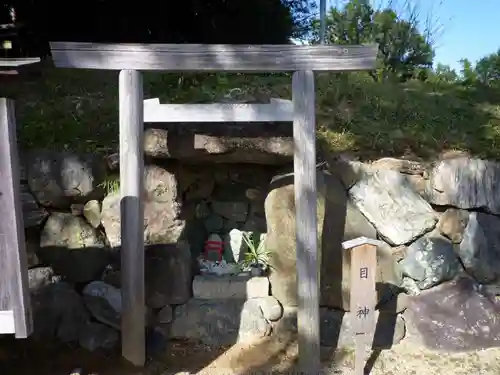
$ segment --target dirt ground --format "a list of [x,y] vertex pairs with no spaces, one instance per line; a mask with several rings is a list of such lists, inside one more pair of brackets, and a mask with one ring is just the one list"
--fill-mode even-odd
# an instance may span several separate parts
[[[365,374],[382,375],[446,375],[450,374],[500,375],[500,348],[468,353],[448,353],[432,352],[423,348],[417,340],[408,338],[390,350],[384,351],[379,355],[367,353],[367,363],[365,367]],[[261,374],[283,374],[294,373],[296,360],[297,347],[295,342],[263,340],[262,342],[251,345],[239,345],[232,348],[196,374],[202,375],[223,374],[236,374],[240,375]],[[353,373],[354,365],[354,354],[352,350],[334,353],[327,351],[321,353],[324,375],[345,375]],[[163,375],[171,375],[172,371]]]
[[[81,369],[81,375],[214,375],[293,374],[296,369],[297,347],[294,336],[287,338],[269,338],[256,341],[249,344],[240,344],[217,350],[210,350],[203,346],[182,342],[172,343],[166,353],[159,358],[150,361],[145,369],[137,369],[127,365],[120,359],[119,352],[108,352],[90,353],[72,346],[52,346],[48,344],[3,339],[0,343],[0,374],[5,375],[68,375],[75,369]],[[463,375],[500,375],[500,348],[496,348],[466,353],[448,353],[426,350],[418,339],[410,333],[404,341],[390,349],[379,354],[366,352],[367,360],[364,374],[381,375]],[[321,352],[324,375],[343,375],[352,374],[354,366],[353,350],[340,350],[335,353],[326,349]]]

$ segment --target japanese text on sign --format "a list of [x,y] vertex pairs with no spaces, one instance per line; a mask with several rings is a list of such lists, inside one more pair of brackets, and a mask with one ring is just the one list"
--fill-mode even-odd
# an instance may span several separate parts
[[368,269],[367,267],[364,267],[360,268],[360,278],[363,279],[367,279],[368,277]]
[[361,319],[361,318],[364,319],[367,317],[370,311],[370,309],[365,306],[363,308],[359,308],[357,311],[357,317]]

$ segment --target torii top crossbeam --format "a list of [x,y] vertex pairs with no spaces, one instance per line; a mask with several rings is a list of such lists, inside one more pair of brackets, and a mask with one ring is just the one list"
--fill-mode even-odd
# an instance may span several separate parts
[[53,61],[57,67],[70,68],[121,70],[125,69],[140,70],[171,71],[222,71],[245,72],[307,71],[346,71],[369,70],[374,68],[378,45],[355,46],[311,45],[218,45],[192,44],[114,44],[50,42]]

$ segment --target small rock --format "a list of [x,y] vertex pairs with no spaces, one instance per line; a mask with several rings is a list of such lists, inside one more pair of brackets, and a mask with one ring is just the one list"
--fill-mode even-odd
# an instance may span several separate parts
[[34,268],[28,269],[28,277],[29,289],[31,292],[35,292],[47,285],[53,283],[54,272],[51,267],[38,267]]
[[259,338],[269,336],[272,328],[268,321],[265,318],[261,309],[261,305],[259,299],[250,299],[245,302],[241,311],[239,332],[238,333],[238,342],[244,342],[249,341],[255,338]]
[[25,246],[27,258],[27,262],[28,268],[39,266],[41,262],[37,254],[40,250],[40,234],[38,230],[34,228],[25,230]]
[[277,299],[271,296],[263,297],[258,299],[259,301],[260,307],[264,316],[267,320],[272,322],[277,321],[282,317],[283,313],[283,308]]
[[353,158],[346,155],[342,155],[335,160],[329,160],[328,164],[329,168],[328,168],[331,173],[338,177],[347,191],[349,189],[355,184],[364,176],[365,170],[369,169],[368,165],[358,161],[352,159]]
[[427,198],[427,193],[429,189],[429,180],[420,175],[405,175],[406,179],[410,187],[417,193],[422,197],[425,199]]
[[85,295],[99,297],[107,301],[112,308],[118,313],[121,313],[122,309],[121,291],[114,287],[101,281],[93,281],[85,286],[82,292],[84,296]]
[[399,264],[404,275],[416,280],[419,289],[427,289],[444,281],[450,280],[457,275],[460,269],[460,265],[455,253],[453,246],[449,240],[435,233],[431,233],[418,239],[408,247],[408,254]]
[[20,190],[21,197],[23,218],[24,228],[31,228],[39,226],[45,219],[49,214],[45,208],[40,207],[32,193],[31,193],[27,184],[25,183],[21,183],[21,192]]
[[[179,200],[177,181],[174,173],[158,166],[152,165],[145,166],[144,177],[144,184],[147,195],[144,204],[144,244],[172,244],[177,243],[183,233],[185,226],[185,222],[180,217],[180,210],[181,208]],[[102,203],[101,220],[102,224],[111,247],[116,248],[120,247],[121,243],[121,232],[120,219],[121,211],[120,204],[121,200],[119,192],[112,192],[105,197]]]
[[71,214],[74,216],[80,216],[83,214],[83,210],[84,206],[83,204],[71,204],[70,207]]
[[39,255],[41,260],[46,264],[51,266],[57,274],[61,275],[71,282],[82,283],[97,279],[101,276],[104,269],[109,262],[110,253],[103,240],[93,228],[81,217],[77,217],[68,213],[54,212],[48,219],[45,224],[41,234]]
[[192,264],[190,247],[186,243],[180,242],[175,245],[149,245],[146,249],[145,269],[146,285],[146,301],[154,292],[163,295],[167,305],[174,305],[183,304],[187,302],[191,296],[192,292]]
[[111,349],[117,345],[119,340],[119,335],[118,331],[107,326],[99,323],[89,322],[82,331],[79,340],[79,344],[84,348],[90,351],[94,351],[100,348],[107,349]]
[[265,198],[263,196],[263,195],[259,189],[250,188],[245,191],[245,193],[246,197],[250,200],[257,200]]
[[99,201],[95,200],[91,200],[84,205],[83,210],[83,215],[92,227],[97,228],[100,226],[101,222],[101,209]]
[[394,258],[396,262],[400,262],[402,260],[406,257],[408,253],[408,249],[406,246],[402,245],[391,249]]
[[74,290],[70,284],[64,282],[50,283],[31,295],[31,304],[33,313],[34,327],[33,338],[41,340],[50,340],[56,337],[63,342],[77,342],[81,334],[90,318],[90,316],[79,294]]
[[467,226],[469,218],[469,213],[463,210],[451,208],[446,210],[441,216],[439,221],[437,227],[442,234],[448,238],[454,243],[459,244],[462,240],[464,231]]
[[413,296],[419,295],[421,292],[418,286],[416,281],[413,279],[408,277],[404,277],[402,282],[401,287],[408,295]]
[[114,172],[119,170],[119,162],[120,158],[119,153],[114,153],[112,154],[111,154],[106,157],[106,161],[107,167],[109,171]]
[[100,322],[117,330],[121,330],[121,314],[112,307],[107,300],[101,297],[94,296],[88,295],[84,295],[83,300],[88,310],[95,319]]
[[162,324],[166,324],[171,323],[171,322],[173,318],[173,311],[171,307],[172,306],[166,305],[157,313],[157,319],[158,323]]
[[69,152],[32,151],[26,155],[27,176],[30,189],[37,199],[38,202],[44,206],[63,208],[69,208],[71,203],[83,203],[91,199],[102,199],[102,192],[99,186],[105,175],[105,167],[100,156],[94,155],[76,155]]

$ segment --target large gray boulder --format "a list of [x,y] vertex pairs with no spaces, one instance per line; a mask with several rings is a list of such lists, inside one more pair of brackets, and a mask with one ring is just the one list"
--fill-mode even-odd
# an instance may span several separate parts
[[500,218],[495,216],[477,212],[470,212],[468,222],[465,228],[462,241],[455,247],[456,251],[468,273],[481,283],[486,283],[494,281],[500,277]]
[[427,289],[440,283],[454,278],[462,268],[453,248],[453,244],[446,238],[436,233],[429,233],[418,239],[408,247],[406,256],[399,264],[404,275],[410,277],[415,280],[419,289]]
[[[318,200],[317,204],[319,249],[321,249],[320,282],[321,286],[320,305],[348,310],[350,290],[350,252],[343,251],[341,244],[346,240],[363,236],[376,240],[376,231],[352,203],[339,179],[325,172],[317,172]],[[267,249],[272,252],[271,262],[272,268],[270,276],[271,292],[284,306],[297,306],[296,244],[295,233],[295,210],[293,176],[275,179],[265,202],[266,219],[268,224],[268,231],[265,242]],[[377,288],[379,301],[391,294],[392,289],[401,282],[395,270],[395,263],[386,247],[380,247],[378,255]]]
[[64,276],[69,282],[88,282],[99,278],[110,259],[110,250],[106,245],[103,237],[91,226],[87,222],[83,217],[78,217],[68,213],[54,212],[47,220],[41,233],[39,255],[42,262],[51,266],[57,274]]
[[[154,165],[150,165],[145,167],[144,180],[146,195],[144,202],[144,238],[145,244],[172,244],[177,242],[183,233],[185,223],[180,217],[181,204],[178,192],[177,180],[174,172]],[[120,197],[119,192],[112,192],[104,198],[102,205],[101,222],[105,229],[108,240],[112,247],[118,247],[121,245],[120,212]]]
[[500,214],[500,199],[498,196],[498,187],[500,183],[500,164],[495,162],[467,157],[457,157],[437,162],[430,174],[430,187],[428,197],[430,202],[437,205],[442,205],[453,206],[464,209],[473,209],[482,208],[494,214]]
[[66,152],[33,151],[25,155],[27,181],[31,190],[38,202],[44,206],[60,208],[67,208],[73,203],[83,203],[92,199],[102,199],[104,192],[101,185],[106,176],[106,169],[104,161],[99,155],[92,155],[88,154],[82,155]]
[[349,194],[354,203],[364,215],[375,227],[382,238],[391,245],[403,245],[411,242],[418,237],[434,228],[438,219],[436,214],[432,208],[412,187],[405,176],[398,171],[380,168],[367,171],[363,173],[361,178],[349,189]]

